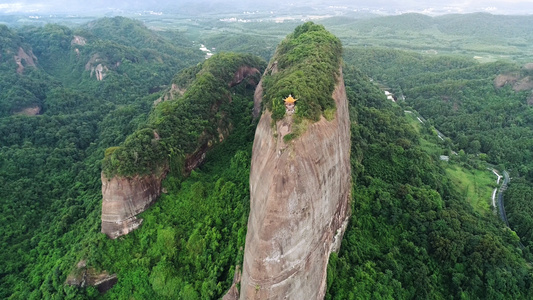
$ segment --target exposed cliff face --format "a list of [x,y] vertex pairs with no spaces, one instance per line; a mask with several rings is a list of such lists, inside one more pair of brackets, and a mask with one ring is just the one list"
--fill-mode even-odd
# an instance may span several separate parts
[[[253,75],[254,75],[261,72],[256,68],[248,66],[242,66],[235,72],[233,80],[229,83],[229,86],[232,87],[237,85],[241,83],[244,79],[248,78],[252,80],[253,80]],[[251,82],[251,84],[255,85],[258,83],[256,82]]]
[[69,285],[76,286],[83,288],[87,286],[93,286],[97,288],[100,293],[104,293],[114,286],[117,283],[118,279],[116,274],[110,275],[107,271],[99,272],[92,268],[87,268],[85,260],[81,260],[77,265],[76,269],[68,275],[65,284]]
[[301,136],[285,144],[283,136],[291,132],[292,117],[288,116],[272,125],[271,113],[267,110],[262,115],[255,134],[250,175],[251,205],[246,241],[240,299],[322,299],[325,294],[327,265],[330,253],[338,249],[350,214],[349,202],[351,189],[349,116],[343,79],[341,74],[333,94],[337,109],[335,118],[328,122],[323,116],[319,122],[311,124]]
[[41,110],[41,107],[39,106],[31,106],[18,111],[13,114],[18,115],[34,116],[40,114]]
[[[262,105],[263,87],[262,83],[262,79],[261,79],[256,88],[254,95],[254,100],[253,117],[254,119],[260,116]],[[273,61],[275,62],[270,63],[266,70],[265,70],[264,74],[274,74],[278,72],[277,65],[277,61]]]
[[71,45],[76,45],[83,46],[87,44],[87,39],[81,36],[75,35],[74,36],[71,42]]
[[[182,167],[173,168],[175,174],[187,175],[204,162],[208,151],[215,145],[222,142],[229,136],[233,128],[233,120],[231,114],[227,111],[231,102],[231,87],[243,82],[252,83],[251,88],[255,87],[262,61],[257,60],[256,67],[241,63],[252,60],[247,56],[219,55],[213,57],[215,66],[219,62],[224,68],[225,58],[234,60],[232,68],[236,71],[225,80],[217,81],[215,76],[203,66],[202,73],[196,73],[195,78],[203,78],[192,83],[190,92],[173,85],[168,94],[169,100],[178,93],[183,94],[180,101],[169,102],[165,112],[159,112],[159,124],[151,124],[132,135],[131,139],[137,141],[126,146],[109,148],[112,150],[106,156],[101,177],[103,201],[102,206],[102,232],[113,238],[127,234],[141,225],[142,220],[135,216],[147,209],[161,194],[161,182],[166,174],[171,162],[167,159],[177,148],[182,154],[176,154],[175,159],[183,163]],[[196,137],[187,130],[192,127],[202,133]],[[165,141],[164,146],[159,145],[160,141]],[[192,101],[196,105],[185,105]],[[215,84],[206,84],[207,80]],[[138,173],[150,175],[139,176]]]
[[[500,74],[493,80],[494,87],[498,89],[503,87],[509,84],[515,92],[531,91],[530,95],[528,96],[527,101],[528,105],[533,106],[533,77],[524,75],[518,72],[513,73]],[[527,63],[521,68],[529,72],[533,69],[533,63]]]
[[184,92],[185,94],[186,89],[180,87],[176,84],[174,82],[171,86],[170,90],[161,96],[161,97],[154,101],[154,106],[156,106],[160,103],[164,101],[168,101],[169,100],[174,99],[179,96],[183,96]]
[[136,176],[131,178],[116,176],[110,179],[106,178],[103,172],[101,176],[103,201],[102,206],[102,220],[101,231],[113,239],[130,232],[140,226],[142,219],[137,218],[136,215],[143,211],[153,203],[159,196],[161,192],[161,181],[164,175],[158,176],[154,175],[142,176]]
[[98,54],[94,54],[88,62],[86,63],[85,68],[86,71],[90,71],[90,77],[92,77],[94,73],[96,75],[95,76],[98,81],[102,81],[107,74],[109,70],[107,66],[103,65],[100,63],[102,60]]
[[[533,77],[521,74],[518,71],[513,73],[499,74],[494,80],[494,88],[501,88],[507,85],[511,85],[512,89],[516,92],[527,91],[533,89]],[[529,71],[533,70],[533,63],[528,63],[524,65],[523,64],[522,69],[529,72]]]
[[533,89],[533,81],[530,76],[522,76],[519,74],[499,74],[494,80],[494,88],[501,88],[506,85],[511,85],[513,90],[516,92],[525,91]]

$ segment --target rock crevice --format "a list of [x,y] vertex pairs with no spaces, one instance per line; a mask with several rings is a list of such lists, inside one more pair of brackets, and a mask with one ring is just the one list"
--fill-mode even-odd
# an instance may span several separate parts
[[17,65],[17,73],[22,74],[26,66],[36,67],[35,61],[37,60],[37,59],[30,49],[27,53],[22,47],[19,47],[17,55],[14,56],[14,59]]

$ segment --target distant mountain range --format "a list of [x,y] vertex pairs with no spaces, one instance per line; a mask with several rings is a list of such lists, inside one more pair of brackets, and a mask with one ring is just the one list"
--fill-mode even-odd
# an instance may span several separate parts
[[320,0],[310,1],[297,0],[289,2],[277,0],[258,2],[247,2],[231,0],[227,1],[216,0],[165,2],[152,0],[142,1],[128,1],[122,0],[110,2],[103,0],[97,0],[89,2],[60,0],[46,1],[36,0],[22,1],[8,0],[0,4],[0,14],[29,14],[72,13],[79,14],[110,13],[120,14],[143,11],[149,11],[167,14],[214,15],[220,13],[243,13],[243,11],[270,10],[280,10],[293,9],[295,13],[300,13],[300,10],[310,8],[321,13],[329,13],[333,11],[358,12],[369,12],[382,15],[393,15],[411,12],[423,13],[430,15],[438,15],[456,13],[489,12],[495,14],[533,14],[533,3],[524,1],[511,2],[502,0],[482,1],[478,0],[466,2],[462,1],[426,1],[422,3],[415,1],[394,1],[388,0],[366,1],[359,1],[355,4],[351,1],[344,0],[332,1],[324,1]]

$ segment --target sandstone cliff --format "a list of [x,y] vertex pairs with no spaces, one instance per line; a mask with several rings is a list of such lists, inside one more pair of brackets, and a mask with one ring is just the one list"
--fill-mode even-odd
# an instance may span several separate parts
[[18,67],[17,68],[17,73],[22,74],[26,66],[36,67],[34,66],[36,66],[35,62],[37,59],[30,49],[27,53],[22,47],[19,47],[17,55],[14,56],[14,59]]
[[[107,74],[109,70],[109,68],[101,63],[103,61],[98,54],[94,54],[87,63],[86,62],[85,69],[86,71],[90,71],[90,77],[92,77],[94,73],[96,75],[95,76],[98,81],[102,81]],[[120,64],[120,62],[117,62],[117,68]]]
[[336,114],[334,120],[328,121],[323,117],[317,122],[310,125],[301,136],[285,144],[283,137],[291,132],[292,116],[286,116],[272,125],[271,113],[267,110],[262,115],[255,134],[250,175],[251,205],[244,258],[241,291],[241,299],[322,299],[325,293],[327,265],[330,253],[338,249],[350,214],[349,202],[351,189],[349,116],[342,72],[333,93],[336,106]]
[[149,175],[145,176],[126,177],[118,176],[108,179],[103,172],[101,176],[103,201],[102,204],[102,213],[101,218],[102,220],[101,231],[113,239],[126,234],[137,228],[142,223],[142,219],[138,219],[136,215],[143,211],[148,207],[160,196],[162,176]]
[[[231,110],[232,94],[236,93],[237,85],[244,84],[244,88],[254,89],[265,63],[260,59],[245,55],[227,54],[220,54],[191,69],[195,72],[185,72],[191,81],[179,96],[173,92],[174,86],[168,93],[168,98],[157,102],[153,112],[156,122],[146,124],[145,128],[140,129],[127,138],[121,146],[107,148],[101,177],[102,183],[102,224],[101,231],[113,239],[126,234],[140,227],[142,220],[135,216],[144,211],[161,195],[161,182],[169,172],[177,176],[185,176],[204,162],[207,152],[215,145],[226,139],[233,129],[233,116]],[[173,96],[180,97],[177,101]]]

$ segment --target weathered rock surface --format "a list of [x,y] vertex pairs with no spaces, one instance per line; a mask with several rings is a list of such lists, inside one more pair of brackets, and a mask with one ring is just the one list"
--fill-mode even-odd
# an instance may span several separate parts
[[118,281],[116,273],[111,275],[106,271],[98,272],[92,268],[87,268],[86,263],[83,259],[77,265],[76,269],[70,274],[67,277],[65,284],[75,286],[81,287],[92,286],[96,287],[100,293],[104,293],[114,286]]
[[156,106],[160,103],[164,101],[168,101],[169,100],[174,99],[178,96],[183,96],[186,90],[187,89],[179,87],[177,84],[173,83],[171,86],[170,90],[162,95],[162,96],[153,102],[154,106]]
[[82,37],[83,36],[74,35],[74,36],[71,42],[71,45],[77,45],[82,46],[86,45],[87,41],[86,38]]
[[223,296],[222,300],[231,300],[238,299],[239,297],[239,291],[237,287],[238,284],[240,284],[242,274],[240,270],[240,266],[238,265],[237,265],[235,270],[234,277],[232,284],[230,288],[227,293]]
[[[254,119],[260,116],[262,107],[262,101],[263,89],[262,80],[264,79],[261,79],[258,84],[255,90],[254,96],[254,100],[253,117]],[[274,63],[269,64],[269,65],[265,70],[263,75],[268,74],[274,74],[278,72],[277,63],[277,61],[272,62]]]
[[137,218],[136,215],[145,210],[158,198],[161,192],[161,182],[163,175],[159,176],[154,175],[140,176],[136,176],[131,178],[116,176],[108,180],[102,172],[101,178],[103,199],[101,220],[102,218],[101,231],[110,237],[114,239],[122,235],[127,234],[141,225],[142,219]]
[[103,61],[102,60],[98,54],[94,54],[87,63],[86,62],[85,69],[86,71],[90,71],[90,77],[92,77],[94,73],[95,76],[98,81],[102,81],[107,74],[109,70],[109,68],[101,63]]
[[[102,201],[102,226],[101,231],[113,239],[125,235],[139,227],[143,221],[135,216],[147,209],[161,195],[161,182],[166,175],[166,170],[159,175],[152,175],[128,177],[118,176],[109,179],[101,172],[103,203]],[[226,118],[226,113],[218,109],[222,100],[212,104],[210,111],[219,113],[219,121],[209,120],[217,123],[216,133],[205,130],[198,139],[197,148],[191,153],[186,153],[182,173],[186,176],[194,169],[200,166],[205,160],[207,152],[216,144],[224,141],[230,134],[233,128],[231,121]],[[257,68],[244,65],[237,69],[231,81],[227,86],[234,86],[244,81],[252,84],[256,82],[253,75],[261,73]],[[174,84],[164,97],[154,102],[154,106],[163,101],[171,99],[179,94],[181,95],[186,91]],[[99,58],[96,54],[86,66],[87,71],[91,68],[91,64],[98,62]],[[158,141],[160,137],[158,132],[154,130],[154,141]],[[169,167],[164,165],[163,170]]]
[[[230,87],[233,87],[239,84],[245,79],[247,78],[253,80],[252,74],[253,75],[260,73],[260,71],[256,68],[255,68],[248,66],[242,66],[234,73],[234,77],[233,79],[229,84]],[[251,82],[251,84],[255,85],[258,83],[256,82]]]
[[517,92],[532,90],[533,88],[533,79],[529,76],[522,76],[518,74],[499,74],[494,80],[494,88],[501,88],[506,85],[511,85],[513,90]]
[[22,74],[25,68],[25,67],[29,66],[34,67],[36,66],[35,62],[37,59],[30,49],[27,53],[22,47],[19,47],[17,55],[14,56],[14,59],[18,67],[17,68],[17,73]]
[[322,117],[320,121],[311,124],[301,136],[287,143],[283,142],[283,136],[291,132],[292,121],[290,116],[272,125],[271,113],[267,110],[262,115],[255,134],[250,175],[251,205],[246,241],[240,299],[321,299],[325,296],[327,263],[331,252],[338,250],[350,213],[349,201],[351,189],[349,116],[343,79],[341,74],[333,94],[337,108],[336,116],[331,122]]
[[37,105],[38,106],[33,106],[25,108],[14,113],[15,115],[19,115],[34,116],[40,114],[41,110],[41,107]]

